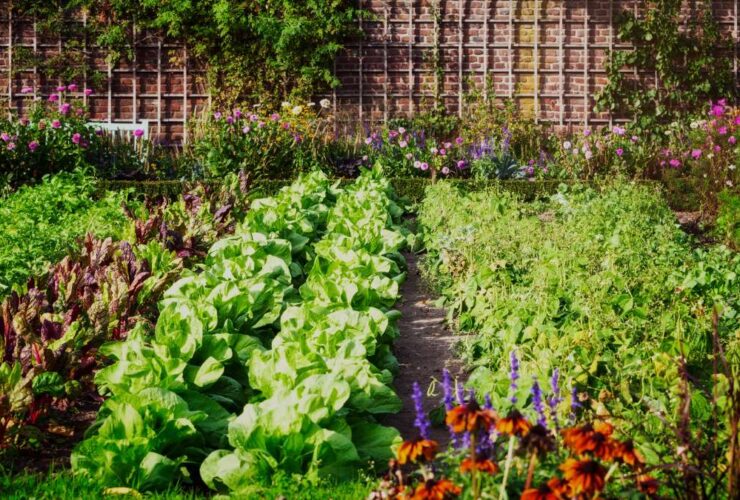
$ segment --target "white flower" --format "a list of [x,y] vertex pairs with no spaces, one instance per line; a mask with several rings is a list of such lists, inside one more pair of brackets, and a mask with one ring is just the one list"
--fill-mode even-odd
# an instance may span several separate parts
[[590,151],[588,145],[584,145],[581,149],[581,150],[584,154]]
[[314,102],[309,102],[308,101],[307,106],[312,107],[313,107],[317,104]]
[[570,150],[572,146],[571,142],[567,141],[566,140],[563,144],[563,148],[566,150]]
[[727,180],[725,184],[729,187],[732,187],[733,185],[733,184],[731,180]]
[[699,125],[698,122],[694,121],[693,120],[690,124],[690,128],[693,129],[697,129]]
[[728,166],[729,170],[735,170],[736,166],[733,164],[732,164]]
[[292,108],[291,113],[294,115],[300,115],[303,110],[303,107],[301,106],[296,106]]
[[320,100],[319,105],[320,103],[321,108],[326,109],[328,109],[331,105],[331,103],[329,99],[323,98],[325,99]]
[[572,152],[574,156],[578,156],[579,152],[578,148],[574,148],[572,151]]
[[592,154],[590,150],[589,150],[585,152],[585,157],[587,160],[591,159],[593,155]]
[[291,103],[287,101],[284,101],[281,103],[281,107],[284,108],[289,108],[291,105]]

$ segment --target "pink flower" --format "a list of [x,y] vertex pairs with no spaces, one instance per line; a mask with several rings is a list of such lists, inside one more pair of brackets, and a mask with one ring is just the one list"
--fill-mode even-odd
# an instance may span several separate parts
[[55,102],[59,101],[59,96],[56,94],[52,94],[48,97],[48,101],[51,102]]
[[242,116],[242,111],[238,108],[234,110],[234,115],[236,119],[240,119]]
[[282,128],[286,130],[289,130],[291,126],[290,123],[286,122],[282,124]]
[[729,144],[734,145],[736,142],[736,140],[735,136],[730,136],[728,140]]
[[617,156],[620,157],[622,156],[624,152],[623,148],[617,148],[616,151],[615,150]]
[[462,169],[465,168],[466,164],[465,160],[459,160],[457,163],[457,167],[458,169]]
[[626,133],[626,129],[615,125],[612,129],[612,132],[617,135],[621,136],[625,134]]
[[258,116],[255,114],[250,114],[249,119],[250,121],[254,122],[258,120]]
[[586,138],[587,137],[591,135],[591,130],[589,129],[584,129],[583,134]]
[[59,86],[57,86],[56,89],[57,92],[65,92],[67,88],[63,85]]
[[450,149],[452,147],[452,143],[448,142],[445,142],[444,144],[444,148],[446,149]]
[[719,153],[721,150],[721,146],[719,145],[715,145],[713,149],[715,153]]
[[669,161],[670,166],[676,168],[680,167],[681,165],[681,164],[680,160],[674,158]]
[[222,115],[223,114],[219,111],[218,111],[214,113],[213,116],[216,121],[219,121],[221,119]]
[[450,172],[449,168],[446,166],[442,168],[441,171],[443,175],[448,175]]
[[23,88],[22,86],[21,93],[24,94],[28,94],[33,93],[33,87],[28,86],[24,86]]
[[59,129],[61,126],[61,122],[58,120],[53,120],[52,123],[52,128],[57,129]]
[[420,169],[423,171],[425,171],[429,169],[429,166],[427,162],[422,162],[420,166]]
[[455,140],[456,144],[458,145],[462,145],[464,141],[462,137],[457,137]]
[[227,116],[226,121],[229,125],[233,124],[234,122],[234,118],[231,116]]
[[265,126],[265,122],[261,121],[260,121],[257,123],[257,127],[261,129],[262,128]]
[[733,125],[740,125],[740,115],[739,115],[737,116],[736,116],[733,123],[735,124]]
[[413,159],[413,154],[411,153],[407,153],[405,156],[406,159],[410,161],[411,160]]
[[80,144],[81,140],[81,135],[78,133],[74,133],[71,139],[74,144]]
[[406,131],[407,130],[403,127],[399,127],[398,129],[398,133],[400,134],[404,134]]
[[15,150],[16,146],[14,142],[9,142],[7,145],[7,150],[11,150],[9,151]]
[[7,142],[11,139],[10,138],[9,134],[5,133],[0,134],[0,139],[2,139],[2,141]]
[[280,115],[278,113],[274,113],[270,115],[270,119],[273,121],[278,121],[280,119]]
[[70,92],[76,92],[78,88],[78,87],[76,84],[72,83],[67,86],[67,90]]
[[93,94],[93,89],[89,88],[87,88],[84,90],[84,94],[87,96],[89,96]]
[[439,154],[442,156],[445,156],[447,151],[446,152],[446,148],[443,148],[439,150]]
[[28,144],[28,148],[31,152],[35,152],[35,151],[39,146],[39,144],[36,140],[32,141]]
[[634,143],[638,142],[639,138],[635,135],[634,134],[631,138],[631,141]]
[[400,148],[406,148],[408,145],[408,143],[404,140],[400,140],[398,144]]
[[301,143],[302,141],[302,136],[299,134],[294,134],[293,136],[295,144],[296,143]]
[[727,127],[725,126],[721,127],[718,130],[719,135],[726,135],[728,131]]
[[718,100],[717,104],[711,104],[710,100],[711,108],[710,114],[713,116],[720,117],[724,114],[726,101],[723,99],[719,101]]
[[365,140],[365,144],[368,145],[370,145],[371,144],[373,140],[372,137],[368,136]]
[[249,126],[245,126],[244,128],[243,126],[242,132],[245,134],[249,133],[251,129]]
[[391,130],[388,135],[389,135],[389,138],[392,139],[398,136],[399,134],[400,133],[394,130]]
[[434,155],[435,155],[440,151],[435,147],[431,147],[430,150],[430,152]]
[[136,129],[133,133],[134,136],[138,138],[143,136],[144,134],[144,130],[142,129]]
[[69,111],[71,107],[72,106],[68,103],[65,103],[60,106],[59,110],[61,114],[66,115]]
[[701,149],[694,149],[691,151],[691,155],[693,159],[698,159],[701,157],[702,151]]

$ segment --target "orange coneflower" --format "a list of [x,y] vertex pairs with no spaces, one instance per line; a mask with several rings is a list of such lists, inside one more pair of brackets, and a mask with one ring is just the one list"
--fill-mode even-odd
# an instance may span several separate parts
[[652,496],[657,494],[659,484],[657,480],[651,476],[645,475],[640,475],[637,479],[637,486],[639,491],[649,496]]
[[532,427],[531,423],[527,421],[524,417],[518,410],[514,409],[504,418],[498,420],[496,424],[496,429],[499,433],[514,436],[526,436]]
[[409,500],[445,500],[457,497],[461,494],[461,488],[457,486],[449,480],[444,478],[437,480],[431,479],[426,481],[418,486]]
[[445,421],[454,433],[471,432],[475,432],[479,430],[486,430],[496,423],[497,415],[493,410],[485,409],[481,409],[476,401],[473,400],[465,404],[458,405],[447,412]]
[[579,460],[568,458],[560,467],[564,474],[564,478],[572,489],[572,493],[576,495],[585,494],[591,494],[603,489],[605,483],[606,469],[597,461],[588,459],[584,460]]
[[637,449],[635,449],[632,441],[617,442],[615,449],[615,457],[634,469],[640,469],[645,463],[644,459]]
[[594,425],[588,424],[578,427],[563,430],[562,433],[565,444],[574,451],[579,454],[591,453],[595,456],[603,460],[612,460],[616,454],[616,447],[617,443],[610,438],[613,428],[609,423],[598,422]]
[[542,485],[538,488],[531,488],[524,491],[521,496],[521,500],[561,500],[569,497],[569,491],[568,484],[559,478],[555,477],[550,479],[547,483]]
[[416,462],[421,456],[427,461],[432,461],[437,451],[438,445],[436,441],[420,438],[412,440],[404,441],[398,449],[398,462],[402,465],[411,462]]
[[499,472],[499,468],[497,464],[488,458],[477,456],[474,460],[469,457],[463,460],[460,466],[460,470],[462,473],[471,472],[475,470],[487,473],[493,475]]

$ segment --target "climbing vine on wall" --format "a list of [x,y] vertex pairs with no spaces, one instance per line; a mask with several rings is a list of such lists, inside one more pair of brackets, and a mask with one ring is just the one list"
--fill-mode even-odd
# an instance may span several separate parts
[[[672,121],[681,115],[695,111],[713,98],[734,96],[734,85],[731,64],[731,40],[723,39],[711,11],[711,2],[702,2],[693,6],[698,10],[688,18],[681,13],[682,0],[652,0],[646,2],[639,17],[629,10],[621,13],[617,21],[619,41],[632,45],[634,49],[619,49],[612,52],[606,67],[608,82],[597,97],[597,110],[604,110],[634,118],[645,128]],[[645,79],[657,78],[656,86],[644,84]],[[624,69],[636,69],[637,77]]]
[[[65,39],[64,52],[59,59],[79,61],[83,39],[106,50],[106,57],[113,62],[132,57],[132,31],[134,24],[140,33],[156,33],[186,45],[190,55],[205,63],[212,93],[217,100],[228,102],[244,97],[262,101],[279,100],[294,96],[306,97],[339,83],[332,71],[334,59],[346,42],[360,33],[354,20],[365,13],[357,8],[352,0],[171,0],[49,0],[42,2],[35,0],[16,0],[12,7],[16,15],[36,20],[38,30],[47,36],[61,36]],[[69,71],[87,72],[85,64],[59,65],[47,60],[29,60],[54,77],[69,78]],[[72,24],[72,20],[79,20],[84,12],[87,19],[87,28]]]

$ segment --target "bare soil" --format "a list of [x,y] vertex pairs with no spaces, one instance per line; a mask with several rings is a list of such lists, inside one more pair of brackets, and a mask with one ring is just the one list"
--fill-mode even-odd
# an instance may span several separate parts
[[[400,289],[402,297],[398,307],[403,316],[399,319],[400,337],[394,342],[394,352],[399,362],[400,372],[394,382],[394,387],[403,402],[403,409],[397,414],[384,418],[384,423],[398,428],[404,438],[414,438],[418,432],[413,425],[415,418],[414,404],[412,398],[413,383],[418,381],[425,396],[424,410],[428,411],[440,406],[442,395],[441,381],[443,368],[447,368],[454,378],[464,382],[465,375],[463,364],[455,350],[455,346],[460,339],[447,326],[445,320],[445,310],[434,305],[435,298],[425,286],[418,268],[418,256],[413,253],[405,253],[408,267],[407,279]],[[443,443],[447,441],[447,430],[443,428],[432,428],[432,438]],[[427,391],[435,379],[434,395],[427,395]]]

